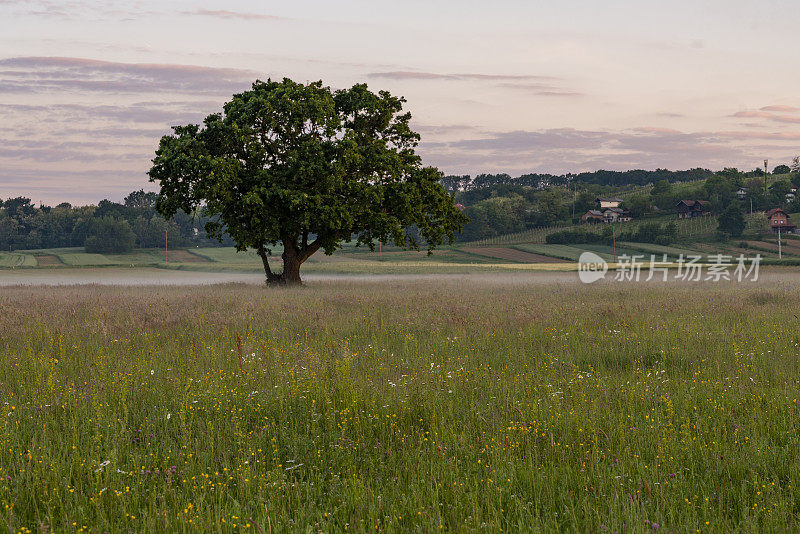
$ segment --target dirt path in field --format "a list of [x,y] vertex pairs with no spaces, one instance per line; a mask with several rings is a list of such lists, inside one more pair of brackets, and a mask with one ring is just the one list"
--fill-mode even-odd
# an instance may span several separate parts
[[193,253],[186,250],[170,250],[167,254],[168,261],[178,263],[189,263],[202,262],[207,263],[211,261],[207,258],[203,257]]
[[569,261],[552,257],[523,251],[511,248],[503,247],[466,247],[461,250],[478,255],[519,262],[528,263],[570,263]]
[[36,255],[35,257],[37,261],[38,266],[57,266],[64,265],[58,257],[54,255]]

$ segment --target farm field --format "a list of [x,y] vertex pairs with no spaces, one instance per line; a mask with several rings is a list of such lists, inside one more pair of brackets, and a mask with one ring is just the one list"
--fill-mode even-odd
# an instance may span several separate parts
[[[478,270],[519,269],[519,261],[510,257],[523,257],[522,263],[529,263],[532,259],[536,268],[549,269],[564,263],[561,259],[545,256],[537,256],[511,248],[496,247],[469,249],[447,247],[437,250],[429,257],[425,251],[404,251],[394,247],[387,247],[382,251],[371,252],[367,249],[347,246],[330,257],[318,252],[303,265],[303,272],[327,274],[366,274],[457,273]],[[0,268],[29,267],[77,267],[82,268],[105,267],[130,267],[141,268],[156,267],[182,270],[219,272],[263,272],[262,259],[253,251],[238,252],[232,247],[210,247],[168,251],[169,263],[165,262],[163,249],[139,249],[123,254],[87,254],[80,248],[54,249],[0,254]],[[279,257],[273,249],[270,261],[277,270],[283,268]],[[50,261],[37,262],[36,258],[50,257]],[[561,269],[573,267],[562,265]]]
[[38,265],[35,257],[29,254],[25,254],[8,252],[0,252],[0,268],[32,267]]
[[36,264],[40,267],[49,267],[60,266],[64,264],[56,255],[50,254],[40,254],[35,256]]
[[[6,363],[0,371],[0,392],[5,408],[0,414],[0,520],[11,531],[243,531],[247,532],[342,531],[626,531],[792,531],[800,528],[798,433],[798,326],[794,311],[800,292],[775,269],[758,284],[591,285],[537,282],[537,276],[479,276],[408,280],[314,282],[292,290],[270,290],[243,284],[205,287],[5,287],[0,294],[0,346]],[[608,306],[624,297],[626,306]]]
[[[767,238],[760,240],[743,238],[724,241],[706,240],[665,246],[656,244],[618,241],[615,248],[608,244],[558,244],[524,243],[504,245],[476,245],[460,244],[435,250],[431,257],[424,251],[405,251],[393,246],[374,251],[349,245],[329,256],[317,252],[303,266],[302,273],[338,275],[448,273],[463,273],[479,271],[558,270],[572,270],[583,252],[592,251],[607,261],[613,261],[614,256],[642,256],[647,261],[652,254],[659,259],[666,253],[669,261],[675,262],[682,253],[684,257],[700,255],[706,258],[719,254],[752,257],[759,253],[766,263],[778,263],[777,242]],[[0,269],[36,268],[47,269],[110,267],[141,268],[163,268],[188,271],[261,273],[263,269],[260,257],[252,250],[238,252],[232,247],[208,247],[169,250],[166,263],[164,249],[139,249],[123,254],[89,254],[81,248],[47,249],[0,253]],[[785,238],[782,245],[783,263],[796,264],[800,261],[800,239]],[[280,271],[282,264],[278,251],[273,250],[270,259],[273,269]]]
[[558,263],[566,260],[540,254],[536,254],[522,250],[517,247],[465,247],[463,250],[472,254],[503,260],[524,263]]

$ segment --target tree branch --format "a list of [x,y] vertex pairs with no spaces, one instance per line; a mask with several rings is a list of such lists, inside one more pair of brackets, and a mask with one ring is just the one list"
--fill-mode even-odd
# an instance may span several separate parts
[[267,283],[272,283],[281,279],[280,275],[273,273],[269,264],[267,250],[263,245],[258,248],[258,253],[261,258],[267,278]]
[[300,261],[301,263],[308,259],[312,255],[320,249],[321,245],[321,239],[319,235],[315,241],[308,245],[304,245],[299,254]]

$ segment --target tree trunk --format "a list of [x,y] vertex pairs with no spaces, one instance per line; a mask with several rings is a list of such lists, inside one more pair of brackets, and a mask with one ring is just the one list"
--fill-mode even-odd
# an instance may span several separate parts
[[300,268],[302,260],[297,251],[294,247],[284,245],[284,251],[282,256],[283,260],[283,272],[281,276],[282,282],[285,285],[301,285]]
[[300,275],[300,268],[303,263],[320,248],[321,242],[318,240],[310,244],[306,242],[307,237],[305,234],[300,245],[290,236],[285,236],[283,240],[284,251],[282,255],[283,263],[283,272],[279,274],[273,273],[268,261],[268,253],[264,245],[257,250],[262,260],[266,276],[266,284],[270,286],[287,285],[299,285],[302,283]]

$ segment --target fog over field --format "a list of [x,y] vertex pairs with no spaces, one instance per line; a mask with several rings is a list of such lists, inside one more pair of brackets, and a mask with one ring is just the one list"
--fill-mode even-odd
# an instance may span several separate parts
[[[198,286],[228,284],[264,285],[264,275],[259,273],[211,272],[143,268],[125,269],[115,268],[85,269],[62,269],[53,270],[39,269],[13,270],[0,270],[0,287],[23,286],[69,286],[88,285],[132,287],[141,286]],[[346,282],[350,285],[426,282],[439,282],[446,285],[465,283],[471,285],[487,286],[498,285],[502,286],[577,285],[581,283],[576,270],[561,271],[495,272],[396,274],[372,274],[344,273],[338,274],[312,273],[305,276],[305,280],[311,288],[331,282]],[[740,286],[742,290],[751,287],[778,286],[793,287],[800,284],[800,272],[786,267],[761,267],[757,281],[740,281],[730,280],[689,282],[674,278],[674,271],[665,282],[659,275],[648,282],[646,270],[639,281],[615,281],[613,269],[604,278],[591,286],[605,285],[631,289],[641,284],[672,286],[690,285],[707,288]]]

